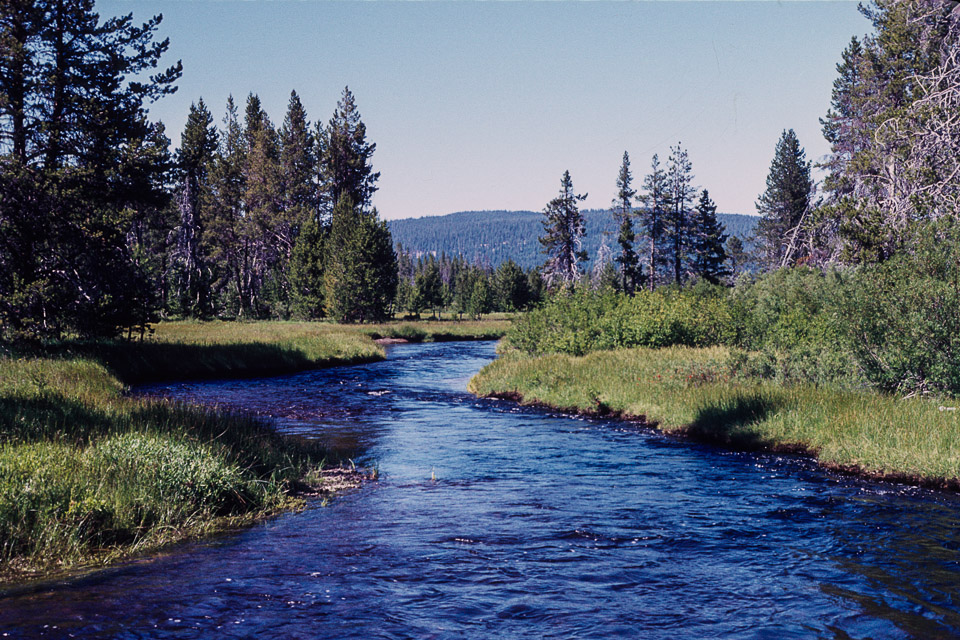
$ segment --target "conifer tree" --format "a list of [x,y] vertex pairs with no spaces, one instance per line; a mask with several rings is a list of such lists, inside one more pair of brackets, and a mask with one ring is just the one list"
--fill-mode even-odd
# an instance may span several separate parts
[[530,294],[527,278],[523,271],[513,260],[509,259],[498,266],[494,275],[494,295],[498,308],[502,311],[519,311],[528,307],[530,300]]
[[490,286],[488,274],[482,270],[477,270],[473,279],[473,285],[468,305],[468,312],[471,317],[475,319],[480,319],[483,315],[488,313],[492,310],[493,304],[493,293]]
[[[250,93],[246,108],[244,134],[247,146],[244,170],[245,179],[244,204],[244,213],[240,226],[243,249],[241,276],[246,295],[242,309],[254,317],[264,317],[269,309],[262,295],[267,278],[274,275],[274,270],[281,257],[281,247],[278,241],[278,221],[282,197],[279,158],[280,154],[278,135],[266,113],[261,109],[259,97]],[[287,293],[272,280],[272,302],[284,301]]]
[[0,326],[16,334],[57,336],[67,330],[87,335],[110,335],[137,322],[140,296],[136,265],[126,239],[137,212],[165,200],[170,158],[156,146],[166,135],[148,122],[143,104],[173,92],[182,69],[179,63],[163,71],[155,71],[169,43],[153,39],[162,18],[157,16],[138,26],[129,15],[100,21],[91,1],[26,0],[0,3],[0,138],[3,142],[0,160]]
[[389,230],[384,222],[379,219],[376,210],[365,212],[354,205],[349,196],[344,194],[333,212],[330,235],[326,245],[324,268],[325,293],[324,300],[327,314],[338,322],[365,322],[381,320],[387,316],[396,293],[397,283],[397,263]]
[[543,221],[544,235],[540,237],[540,241],[548,258],[543,268],[543,276],[549,288],[568,288],[576,284],[581,275],[579,262],[588,260],[586,253],[582,248],[582,239],[585,233],[584,222],[577,204],[587,198],[586,194],[578,195],[574,193],[572,181],[569,171],[565,171],[561,181],[560,194],[548,203],[544,211],[545,220]]
[[698,204],[693,213],[691,224],[692,235],[691,240],[691,249],[692,259],[691,270],[694,276],[704,279],[713,284],[719,284],[731,274],[726,265],[727,257],[724,246],[728,236],[724,232],[724,225],[717,220],[716,213],[716,205],[709,196],[708,190],[704,189],[701,194]]
[[229,95],[220,138],[220,148],[211,172],[211,187],[213,195],[205,240],[205,254],[209,256],[213,269],[212,286],[216,314],[242,316],[247,295],[244,277],[244,244],[241,229],[246,181],[245,170],[247,152],[243,129],[233,97]]
[[688,259],[686,255],[690,238],[689,218],[696,191],[692,184],[693,179],[692,166],[686,150],[679,144],[675,147],[671,147],[671,154],[668,161],[667,178],[669,193],[669,209],[667,231],[669,238],[669,255],[673,268],[674,281],[678,286],[684,284],[685,264]]
[[620,288],[629,295],[633,294],[635,290],[643,285],[642,274],[637,254],[634,248],[635,238],[632,221],[633,214],[632,204],[637,192],[632,188],[632,178],[628,153],[625,150],[617,182],[618,193],[613,203],[614,214],[619,224],[618,241],[620,248],[620,254],[615,260],[619,268],[620,280]]
[[415,277],[414,290],[414,296],[417,302],[416,312],[419,316],[420,309],[429,308],[435,318],[443,303],[443,290],[439,263],[433,255],[428,255],[426,260],[422,262]]
[[344,194],[361,209],[367,209],[370,205],[380,174],[373,171],[370,161],[376,148],[376,144],[366,142],[366,127],[357,108],[354,96],[346,86],[334,114],[328,124],[318,135],[319,174],[321,187],[321,210],[331,211]]
[[288,108],[280,133],[281,159],[282,204],[284,211],[289,212],[295,224],[305,220],[307,213],[315,210],[318,193],[314,180],[317,169],[315,153],[315,144],[306,112],[296,91],[291,91]]
[[301,227],[291,255],[289,273],[293,310],[296,315],[309,319],[321,318],[324,314],[324,266],[325,244],[330,230],[313,215],[309,215]]
[[777,144],[766,183],[766,189],[757,201],[756,208],[761,217],[756,232],[763,266],[769,270],[795,263],[806,252],[805,241],[804,216],[808,211],[813,183],[810,175],[811,167],[794,131],[791,129],[783,132]]
[[180,218],[176,231],[177,240],[174,255],[174,265],[179,313],[189,316],[200,317],[208,315],[211,311],[210,298],[210,274],[205,253],[204,235],[208,214],[206,210],[211,204],[210,174],[214,163],[218,145],[218,134],[212,116],[201,98],[197,103],[191,104],[177,157],[179,178],[177,202]]
[[726,242],[725,252],[729,259],[730,265],[730,282],[735,282],[738,277],[743,273],[747,271],[751,258],[744,245],[742,240],[736,235],[731,235]]
[[648,243],[647,254],[648,274],[647,283],[651,291],[661,282],[663,269],[666,262],[666,227],[668,211],[670,204],[670,194],[666,172],[660,165],[658,154],[653,154],[650,173],[645,176],[644,183],[644,193],[640,198],[643,208],[641,219]]
[[861,12],[872,22],[875,32],[860,40],[852,40],[838,65],[830,110],[822,121],[824,135],[831,144],[831,153],[824,164],[830,171],[823,182],[828,201],[816,213],[816,229],[808,244],[815,245],[814,257],[855,262],[881,262],[904,249],[916,222],[960,214],[960,123],[955,116],[960,109],[960,18],[955,3],[936,0],[877,0],[861,5]]

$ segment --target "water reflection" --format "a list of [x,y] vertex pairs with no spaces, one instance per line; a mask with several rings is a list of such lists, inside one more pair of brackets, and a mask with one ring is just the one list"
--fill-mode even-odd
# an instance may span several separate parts
[[827,475],[802,458],[736,453],[678,441],[634,425],[559,416],[502,402],[478,400],[463,392],[467,378],[494,355],[490,343],[394,346],[387,362],[264,380],[170,385],[149,392],[274,415],[278,428],[324,441],[361,443],[381,469],[381,481],[332,501],[231,535],[70,583],[10,594],[0,602],[0,628],[14,637],[194,638],[237,637],[457,638],[462,637],[930,638],[959,636],[957,500],[951,496]]

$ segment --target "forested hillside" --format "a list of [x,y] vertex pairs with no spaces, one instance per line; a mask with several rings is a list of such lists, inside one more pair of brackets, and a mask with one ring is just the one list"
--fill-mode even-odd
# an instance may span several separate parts
[[[465,211],[446,215],[387,221],[395,242],[399,243],[414,256],[430,252],[460,255],[472,262],[494,267],[511,258],[525,270],[540,265],[545,261],[538,238],[543,234],[543,213],[538,211]],[[596,256],[604,237],[610,250],[615,250],[617,225],[611,210],[588,210],[583,212],[586,225],[584,248],[591,257]],[[719,221],[725,225],[727,234],[745,239],[752,234],[759,218],[740,214],[717,214]]]

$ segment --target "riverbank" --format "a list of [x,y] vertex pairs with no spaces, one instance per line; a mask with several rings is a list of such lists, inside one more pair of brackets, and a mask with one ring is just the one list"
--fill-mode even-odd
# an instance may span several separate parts
[[846,391],[805,384],[782,385],[772,381],[742,378],[731,368],[729,351],[722,347],[702,348],[672,347],[660,349],[641,348],[594,352],[582,357],[564,355],[522,356],[512,351],[488,366],[470,381],[469,390],[479,396],[511,398],[520,402],[597,415],[613,415],[640,420],[663,431],[736,448],[808,453],[816,457],[821,465],[844,472],[924,486],[960,490],[960,401],[922,397],[900,398],[872,392]]
[[357,476],[325,472],[357,452],[328,450],[303,440],[278,435],[267,422],[246,416],[128,396],[128,385],[164,380],[277,375],[306,369],[380,360],[386,353],[374,338],[394,335],[408,340],[481,339],[502,336],[508,321],[482,323],[426,322],[360,326],[277,322],[239,323],[161,323],[145,341],[70,342],[0,348],[0,580],[7,582],[84,566],[100,565],[175,542],[242,525],[303,504],[303,497],[357,482]]

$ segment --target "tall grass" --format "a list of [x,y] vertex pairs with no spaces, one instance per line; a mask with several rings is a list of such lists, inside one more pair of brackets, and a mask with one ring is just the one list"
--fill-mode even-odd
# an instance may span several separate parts
[[724,347],[703,348],[674,347],[662,349],[639,348],[597,352],[581,357],[554,354],[537,357],[508,354],[491,364],[470,381],[470,390],[479,395],[509,395],[522,397],[524,402],[597,413],[614,412],[642,417],[667,432],[683,433],[733,446],[805,449],[815,453],[822,464],[928,484],[957,484],[960,474],[960,411],[940,410],[960,405],[960,401],[949,399],[915,398],[903,399],[871,392],[819,387],[809,384],[785,384],[740,376]]
[[0,572],[7,578],[34,571],[98,562],[134,550],[152,547],[221,526],[226,522],[268,513],[293,504],[285,489],[313,467],[353,452],[326,452],[314,444],[279,436],[269,425],[254,418],[164,402],[124,397],[122,384],[102,365],[86,359],[0,359]]

